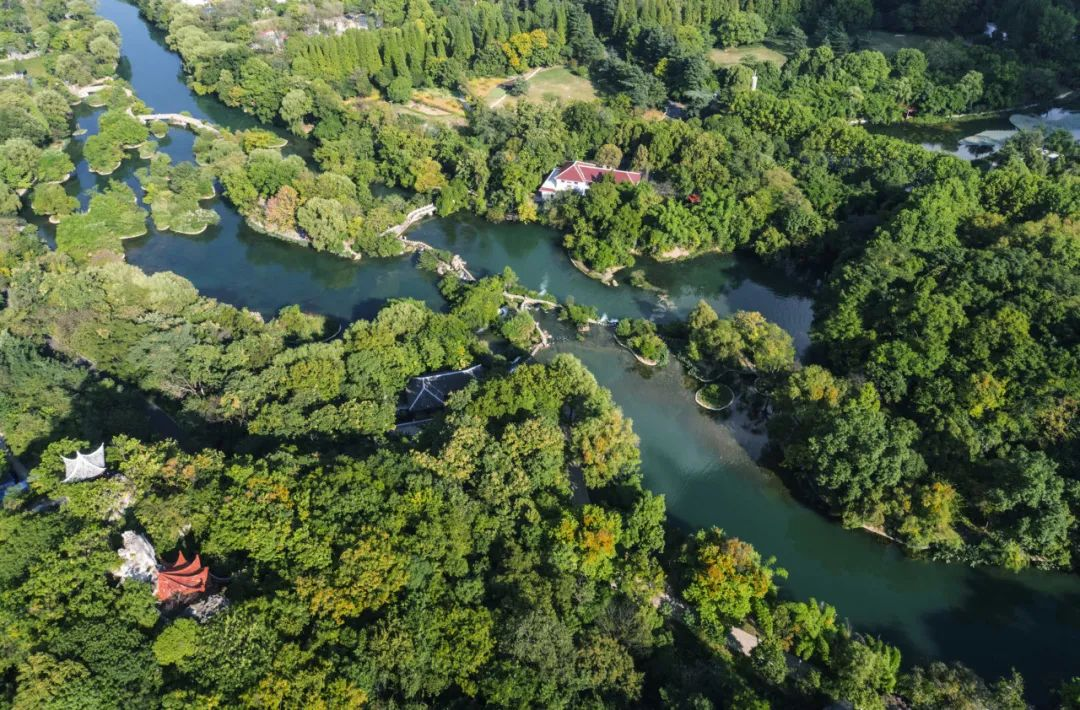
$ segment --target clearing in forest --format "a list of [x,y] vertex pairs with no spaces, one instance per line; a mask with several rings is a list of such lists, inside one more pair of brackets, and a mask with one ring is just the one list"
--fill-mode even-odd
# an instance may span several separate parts
[[898,33],[883,31],[869,31],[855,37],[855,46],[860,49],[870,49],[879,51],[887,56],[895,55],[901,48],[913,48],[925,50],[927,45],[935,38],[925,35],[910,33]]
[[0,61],[0,77],[19,72],[25,72],[30,77],[36,79],[44,79],[47,75],[44,65],[44,57],[38,56],[24,59],[6,60]]
[[577,101],[591,101],[597,98],[595,90],[589,79],[579,76],[563,66],[534,69],[526,73],[527,81],[527,93],[522,97],[514,97],[507,94],[501,86],[514,80],[516,77],[483,78],[471,80],[469,84],[470,91],[490,107],[499,107],[523,98],[534,101],[543,101],[553,97],[564,102]]
[[465,113],[458,100],[444,90],[436,89],[413,90],[411,98],[404,104],[393,103],[381,98],[377,91],[367,96],[353,98],[347,101],[349,105],[362,109],[378,104],[389,107],[395,115],[411,117],[428,126],[446,125],[459,126],[465,124]]
[[718,66],[727,66],[741,64],[743,60],[748,58],[764,62],[771,62],[781,67],[786,61],[787,57],[780,52],[760,44],[729,48],[729,49],[714,48],[709,53],[709,59]]
[[450,92],[442,88],[425,88],[412,91],[411,103],[419,106],[412,106],[420,112],[432,115],[454,115],[463,117],[465,113],[461,100]]
[[463,113],[450,113],[414,100],[411,100],[405,104],[396,104],[388,102],[383,102],[392,107],[397,116],[411,116],[427,126],[445,125],[458,126],[464,125],[466,121]]

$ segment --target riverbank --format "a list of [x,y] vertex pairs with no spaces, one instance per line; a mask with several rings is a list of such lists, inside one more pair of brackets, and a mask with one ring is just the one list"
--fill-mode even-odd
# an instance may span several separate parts
[[602,272],[598,272],[591,269],[579,260],[571,258],[571,263],[580,271],[591,278],[600,282],[609,287],[616,287],[619,285],[615,278],[615,274],[626,267],[619,266],[617,267],[612,267]]
[[[866,127],[872,133],[891,136],[919,144],[932,151],[947,153],[968,161],[982,158],[993,151],[1006,136],[1014,134],[1023,127],[1014,120],[1023,117],[1028,117],[1033,121],[1041,123],[1043,115],[1056,109],[1063,109],[1067,113],[1075,112],[1080,105],[1075,94],[1069,91],[1062,99],[1051,102],[1045,102],[1004,110],[967,114],[955,117],[937,117],[918,119],[892,124],[871,124]],[[1028,116],[1033,111],[1037,116]]]
[[959,114],[955,114],[943,116],[915,116],[905,121],[897,122],[901,124],[909,122],[913,124],[930,126],[945,123],[951,123],[999,117],[1007,117],[1013,114],[1041,109],[1048,110],[1063,101],[1068,101],[1076,91],[1071,89],[1058,95],[1051,101],[1037,101],[1005,108]]
[[616,335],[612,334],[613,340],[621,347],[627,351],[641,364],[647,367],[652,368],[659,366],[659,361],[646,358],[639,354],[634,349],[624,342]]
[[160,231],[168,231],[187,236],[196,236],[205,233],[211,224],[207,223],[200,228],[195,230],[185,230],[175,226],[169,225],[161,225],[155,224],[155,227]]

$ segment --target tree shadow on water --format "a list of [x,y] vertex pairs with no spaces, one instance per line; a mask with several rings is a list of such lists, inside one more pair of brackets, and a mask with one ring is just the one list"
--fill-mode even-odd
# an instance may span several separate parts
[[989,680],[1008,674],[1014,668],[1024,675],[1027,699],[1038,704],[1048,703],[1061,682],[1076,674],[1080,665],[1080,580],[1073,574],[1030,571],[1016,574],[994,569],[974,569],[964,577],[965,587],[962,603],[951,610],[930,615],[925,622],[944,658],[959,658]]

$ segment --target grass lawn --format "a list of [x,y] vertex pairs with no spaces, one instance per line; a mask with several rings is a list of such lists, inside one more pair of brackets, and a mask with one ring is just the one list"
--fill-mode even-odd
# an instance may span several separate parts
[[[533,101],[543,101],[553,98],[566,102],[579,100],[586,101],[596,100],[596,93],[590,81],[571,72],[566,67],[558,66],[541,69],[527,81],[528,88],[524,98]],[[470,91],[489,106],[503,106],[520,99],[509,95],[499,86],[510,81],[515,77],[487,77],[470,80],[469,85]]]
[[46,74],[44,66],[44,58],[39,56],[23,60],[9,60],[0,62],[0,75],[5,75],[20,71],[25,71],[30,77],[40,79],[45,78]]
[[498,86],[509,81],[509,77],[482,77],[468,80],[469,91],[488,105],[500,99],[507,94]]
[[745,58],[774,63],[778,66],[782,66],[786,61],[786,56],[778,51],[759,44],[725,49],[715,48],[710,51],[709,56],[713,63],[720,66],[727,66],[740,64]]
[[856,37],[856,44],[859,49],[865,48],[879,51],[890,57],[903,48],[913,48],[924,50],[933,37],[914,33],[898,33],[879,31],[869,31]]
[[589,79],[576,75],[564,67],[553,67],[542,71],[528,81],[528,89],[526,97],[532,100],[541,101],[553,96],[565,102],[574,101],[591,101],[597,98],[594,88]]

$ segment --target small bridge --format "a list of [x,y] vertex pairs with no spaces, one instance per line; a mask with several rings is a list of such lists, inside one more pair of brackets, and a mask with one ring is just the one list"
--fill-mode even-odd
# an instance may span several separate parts
[[[184,128],[209,131],[220,135],[220,130],[212,124],[206,121],[179,113],[135,114],[131,105],[125,109],[127,114],[144,123],[148,123],[158,120]],[[68,90],[81,99],[86,99],[90,96],[113,86],[112,79],[106,78],[86,86],[67,85]],[[126,87],[121,87],[128,98],[135,98],[132,90]]]
[[208,131],[216,134],[220,133],[219,129],[212,124],[203,120],[182,114],[172,113],[161,113],[159,114],[147,114],[137,115],[134,117],[145,123],[149,123],[158,120],[181,127],[201,131]]
[[433,202],[423,206],[409,212],[403,222],[386,230],[383,234],[392,234],[400,238],[408,228],[419,221],[434,214],[437,209]]
[[[389,228],[382,233],[385,235],[389,234],[398,238],[406,250],[420,253],[434,248],[425,242],[407,239],[404,235],[405,231],[421,220],[436,213],[436,207],[432,202],[413,210],[407,214],[405,220],[399,224]],[[464,281],[476,281],[475,276],[469,271],[465,262],[460,256],[455,254],[448,263],[441,260],[437,273],[441,275],[452,272]]]
[[[144,123],[148,123],[158,120],[174,125],[190,129],[209,131],[220,135],[220,130],[212,124],[197,118],[179,113],[135,114],[130,104],[125,110],[129,115]],[[87,86],[81,87],[67,84],[67,89],[81,99],[85,99],[112,86],[111,79],[106,78]],[[134,93],[128,87],[123,87],[124,93],[130,98],[134,98]]]

